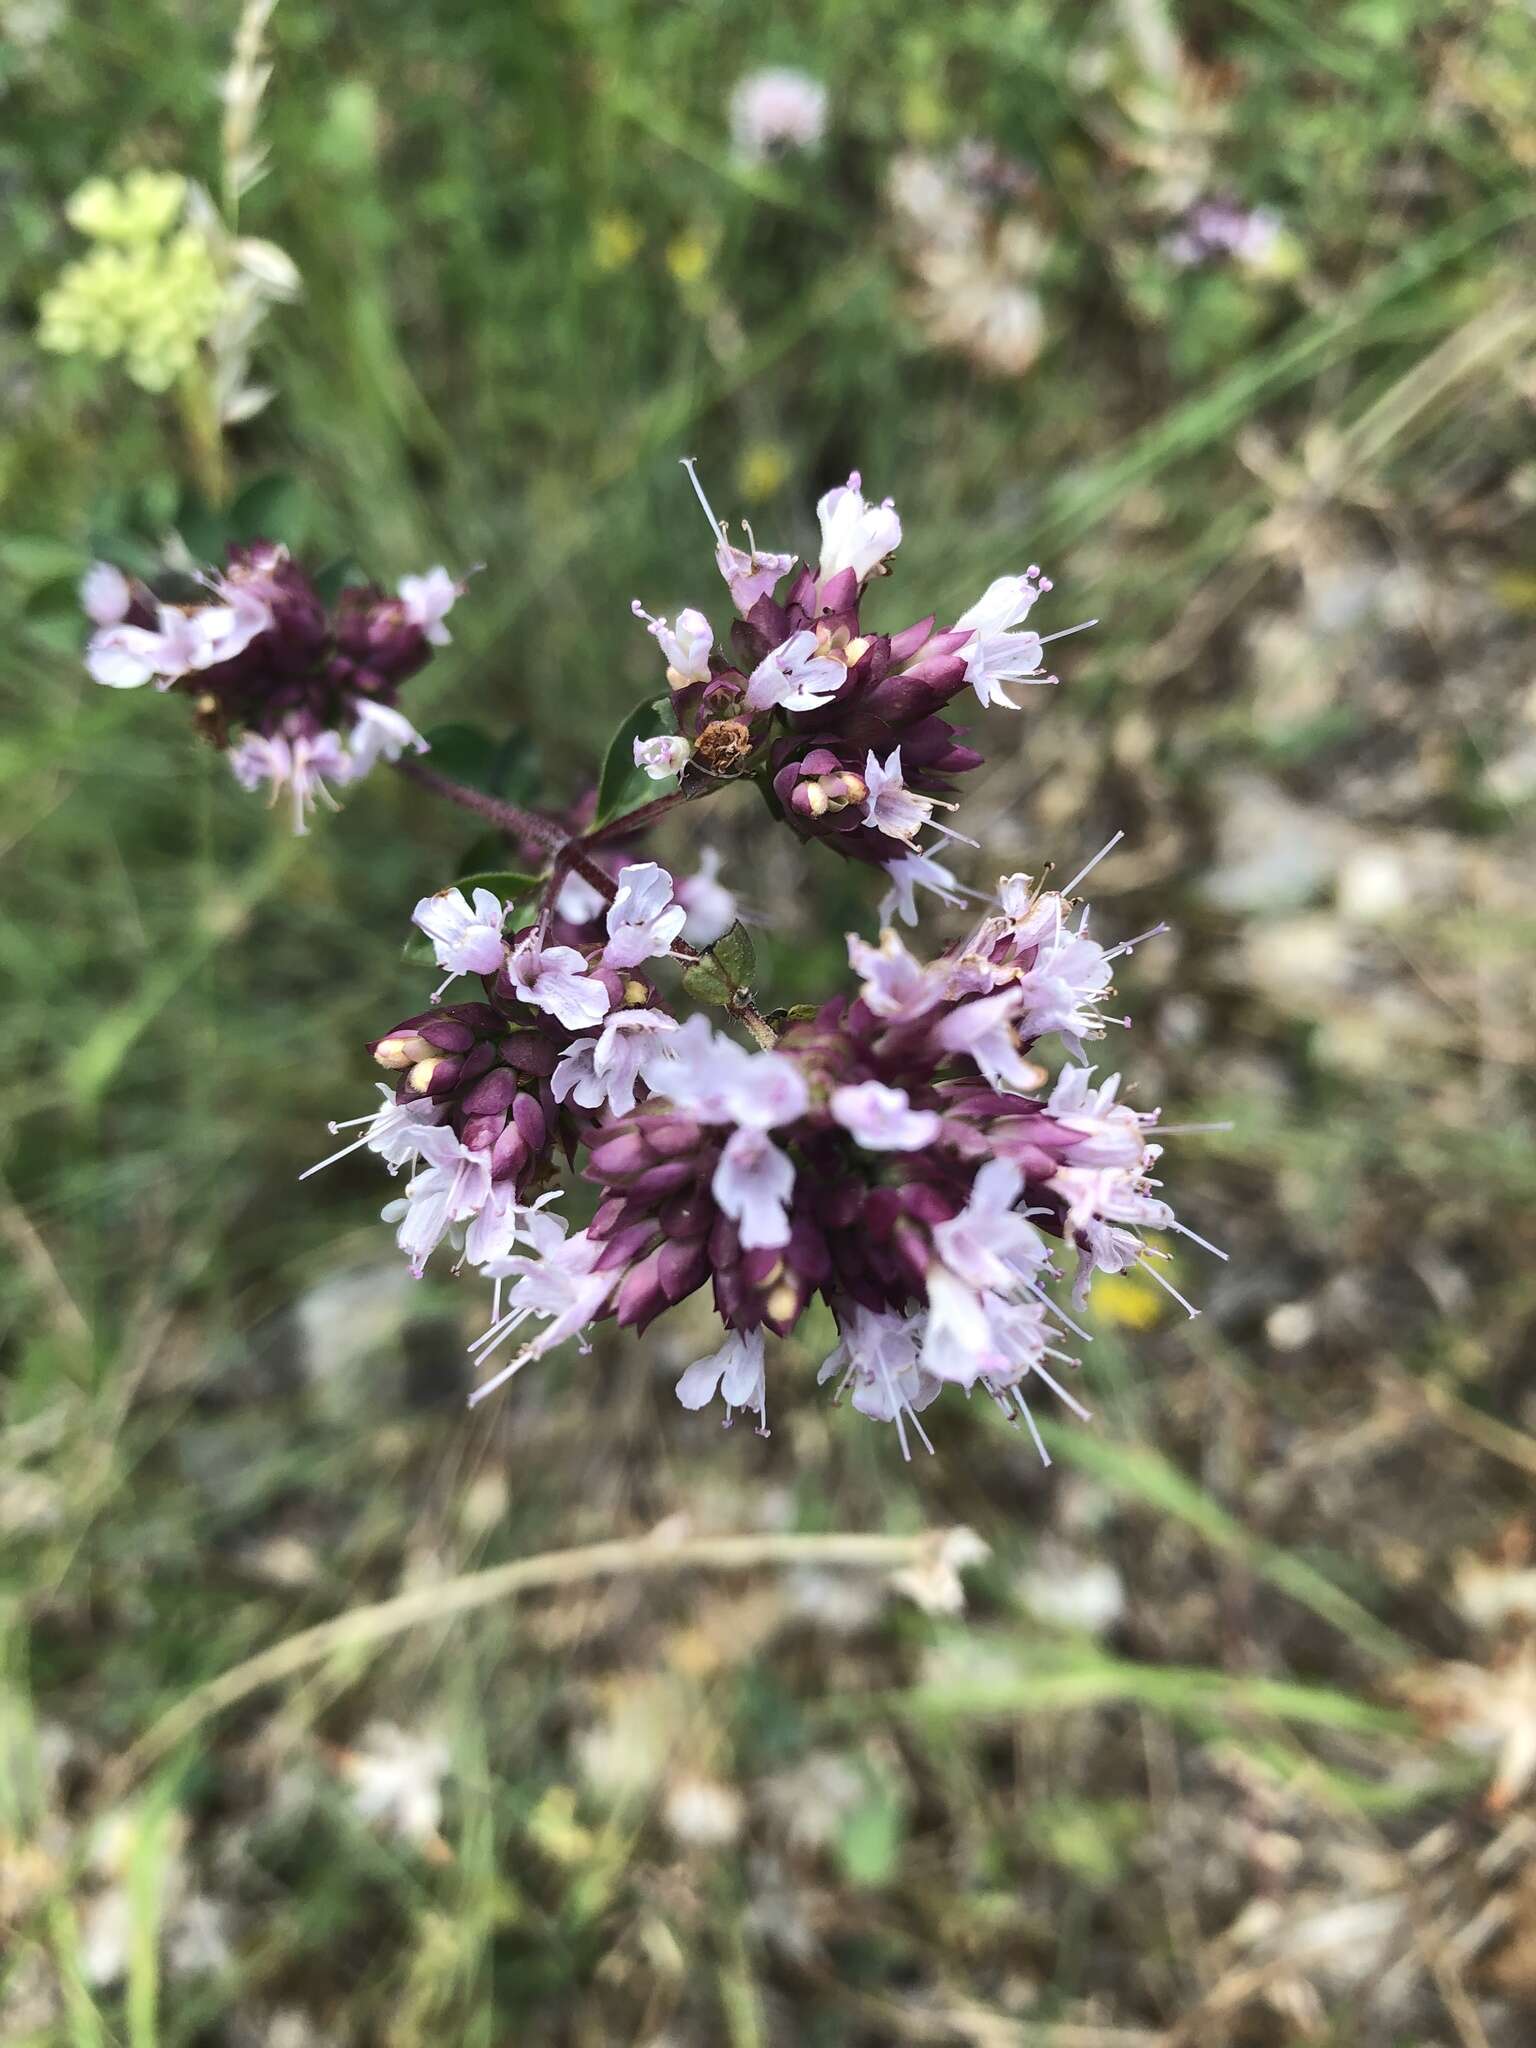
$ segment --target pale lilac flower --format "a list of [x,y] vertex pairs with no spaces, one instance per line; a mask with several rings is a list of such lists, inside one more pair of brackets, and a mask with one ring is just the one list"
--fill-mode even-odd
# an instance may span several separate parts
[[403,576],[397,587],[406,618],[419,629],[429,644],[438,647],[450,644],[451,637],[443,621],[461,593],[461,587],[443,566],[437,566],[424,574]]
[[606,1106],[614,1115],[628,1115],[635,1107],[637,1082],[642,1080],[651,1091],[663,1092],[675,1059],[666,1040],[678,1031],[677,1021],[660,1011],[638,1008],[611,1011],[598,1038],[580,1039],[566,1051],[551,1078],[552,1093],[559,1102],[573,1096],[578,1105],[592,1110]]
[[[489,975],[498,972],[507,954],[502,932],[507,910],[489,889],[475,888],[472,905],[459,888],[450,888],[417,902],[411,920],[432,942],[437,965],[452,979],[465,974]],[[446,982],[433,995],[434,1002],[440,998]]]
[[473,1347],[479,1366],[517,1329],[530,1318],[540,1318],[546,1326],[469,1399],[473,1407],[525,1365],[581,1333],[603,1311],[621,1276],[620,1271],[594,1272],[606,1246],[583,1231],[567,1238],[565,1220],[536,1208],[528,1213],[526,1233],[534,1247],[533,1256],[516,1253],[487,1261],[483,1270],[495,1280],[512,1279],[508,1308]]
[[84,665],[94,680],[111,688],[136,688],[153,679],[163,687],[187,675],[233,658],[272,622],[266,607],[258,601],[238,609],[228,604],[189,608],[159,605],[155,629],[120,623],[101,626],[88,643]]
[[606,907],[606,899],[592,884],[573,871],[565,877],[556,901],[556,911],[559,918],[568,924],[581,926],[591,923],[603,913]]
[[1020,1050],[1016,1030],[1020,1001],[1016,987],[960,1005],[938,1024],[935,1035],[937,1042],[951,1052],[968,1054],[993,1086],[1005,1092],[1029,1093],[1039,1086],[1044,1077],[1042,1070],[1025,1060]]
[[880,906],[881,922],[886,925],[897,916],[910,926],[918,922],[916,893],[919,888],[930,890],[949,908],[964,908],[965,895],[953,872],[927,855],[915,851],[883,865],[892,886]]
[[714,1030],[703,1016],[689,1018],[671,1040],[674,1063],[665,1087],[669,1099],[703,1123],[729,1123],[764,1131],[800,1118],[809,1106],[809,1089],[798,1062],[783,1053],[768,1051],[751,1052]]
[[331,1123],[328,1127],[333,1135],[349,1128],[363,1127],[362,1134],[334,1153],[308,1168],[298,1177],[301,1181],[364,1147],[379,1154],[391,1173],[418,1155],[418,1133],[440,1122],[444,1107],[430,1100],[403,1104],[396,1101],[394,1091],[385,1084],[378,1084],[382,1101],[379,1109],[359,1118]]
[[674,903],[672,877],[654,861],[628,865],[619,871],[617,892],[607,911],[606,925],[609,936],[603,954],[604,965],[618,969],[630,968],[650,959],[666,957],[683,929],[687,914],[683,905]]
[[747,550],[736,548],[729,542],[726,524],[715,515],[697,474],[695,458],[689,457],[681,461],[716,542],[715,557],[717,568],[728,586],[734,604],[744,617],[763,596],[769,594],[793,565],[796,556],[759,550],[750,529],[746,528],[749,546]]
[[524,1001],[546,1011],[571,1030],[584,1030],[599,1024],[610,1009],[611,999],[605,984],[586,973],[587,959],[573,947],[540,947],[532,937],[517,948],[508,961],[507,972],[515,993]]
[[646,612],[636,598],[630,606],[633,614],[647,622],[647,628],[666,658],[668,682],[675,688],[708,681],[710,677],[709,661],[714,637],[708,619],[696,609],[688,608],[678,613],[675,627],[670,626],[665,617],[656,617]]
[[254,790],[265,782],[271,786],[271,804],[276,804],[286,787],[292,802],[294,832],[305,835],[309,813],[321,802],[333,810],[340,809],[326,784],[328,779],[344,786],[351,778],[352,764],[338,733],[327,731],[311,736],[263,735],[249,731],[227,755],[234,776],[244,789]]
[[90,565],[81,580],[79,591],[80,602],[88,619],[99,628],[115,626],[125,619],[132,603],[132,593],[128,578],[114,565],[101,560]]
[[700,853],[700,863],[696,873],[674,882],[675,899],[684,906],[686,917],[682,935],[686,942],[697,948],[707,947],[725,933],[738,918],[737,900],[733,892],[717,879],[722,863],[718,849],[707,847]]
[[750,676],[744,704],[747,712],[760,712],[777,706],[789,711],[818,710],[842,688],[848,677],[845,663],[828,655],[823,641],[811,630],[800,630],[764,657]]
[[633,757],[635,765],[654,781],[662,781],[678,775],[693,751],[689,742],[684,736],[663,734],[644,739],[638,738],[633,742]]
[[917,960],[892,928],[883,930],[878,948],[851,933],[847,935],[849,963],[861,977],[860,998],[877,1017],[910,1021],[935,1007],[949,992],[950,973],[942,962],[924,963]]
[[453,1224],[474,1217],[490,1195],[490,1152],[467,1149],[452,1130],[440,1127],[421,1130],[414,1148],[426,1165],[408,1183],[405,1197],[388,1205],[383,1213],[386,1220],[397,1222],[397,1245],[409,1258],[413,1274],[419,1278],[431,1254]]
[[790,1226],[787,1205],[793,1193],[795,1175],[793,1163],[760,1128],[740,1127],[727,1139],[712,1177],[711,1190],[720,1209],[736,1222],[743,1249],[776,1248],[789,1242]]
[[1018,706],[1001,688],[1002,682],[1046,682],[1054,680],[1041,672],[1042,640],[1034,631],[1017,631],[1040,595],[1052,587],[1033,567],[1023,575],[1003,576],[992,583],[979,601],[957,620],[955,630],[974,632],[974,639],[965,646],[966,680],[971,683],[983,707],[998,703],[1012,709]]
[[393,763],[408,749],[420,754],[429,751],[428,742],[399,710],[370,699],[356,699],[353,706],[356,716],[347,743],[351,766],[348,780],[355,782],[367,775],[379,759]]
[[1001,1292],[1011,1288],[1019,1278],[1032,1278],[1049,1260],[1044,1243],[1033,1223],[1015,1208],[1023,1189],[1023,1176],[1018,1166],[1001,1159],[990,1159],[980,1167],[964,1209],[933,1227],[934,1246],[947,1272],[974,1289]]
[[932,1144],[940,1132],[942,1119],[935,1111],[913,1111],[907,1091],[871,1080],[862,1083],[841,1086],[833,1091],[829,1106],[831,1115],[867,1150],[914,1151]]
[[1058,927],[1041,942],[1031,967],[1017,984],[1023,1002],[1019,1022],[1022,1033],[1031,1040],[1055,1031],[1076,1060],[1083,1057],[1083,1037],[1101,1035],[1104,1028],[1098,1005],[1111,989],[1112,968],[1109,954],[1085,933],[1086,914],[1076,931]]
[[514,1181],[507,1179],[492,1182],[485,1201],[468,1222],[464,1237],[464,1260],[472,1266],[482,1267],[490,1260],[506,1257],[527,1234],[528,1209],[517,1198]]
[[708,1405],[719,1394],[725,1405],[727,1426],[733,1409],[747,1409],[758,1413],[760,1431],[766,1434],[765,1391],[765,1339],[761,1328],[746,1332],[729,1332],[724,1345],[715,1353],[692,1364],[676,1383],[676,1396],[685,1407],[695,1411]]
[[801,70],[774,66],[748,74],[733,89],[729,111],[730,130],[737,154],[747,163],[758,164],[786,151],[812,149],[821,142],[826,123],[827,95],[824,85]]
[[868,503],[862,494],[860,473],[852,472],[846,485],[832,488],[818,501],[817,512],[822,538],[819,576],[823,582],[850,568],[861,583],[882,566],[902,540],[901,521],[890,498],[877,505]]
[[923,1369],[919,1357],[919,1341],[924,1327],[922,1318],[858,1309],[853,1310],[842,1324],[839,1343],[818,1371],[818,1384],[836,1378],[835,1399],[851,1386],[851,1406],[871,1419],[894,1422],[904,1457],[911,1457],[905,1430],[908,1418],[930,1454],[934,1448],[916,1415],[939,1395],[943,1382]]
[[[861,813],[870,827],[890,837],[912,843],[920,830],[934,822],[933,813],[936,808],[953,809],[955,805],[910,790],[904,781],[900,748],[896,747],[882,766],[873,750],[869,751],[863,775],[868,794]],[[953,836],[946,827],[935,826],[947,836]]]

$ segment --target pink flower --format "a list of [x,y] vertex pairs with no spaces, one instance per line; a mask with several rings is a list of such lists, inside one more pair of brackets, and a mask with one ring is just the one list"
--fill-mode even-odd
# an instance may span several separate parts
[[739,1127],[726,1142],[711,1180],[711,1190],[720,1209],[736,1222],[743,1249],[775,1248],[789,1242],[790,1228],[787,1206],[793,1192],[795,1176],[793,1163],[760,1128]]
[[540,947],[532,937],[517,948],[508,961],[507,972],[513,988],[522,1000],[551,1014],[571,1030],[583,1030],[599,1024],[610,1009],[611,999],[605,984],[585,972],[588,963],[580,952],[565,946]]
[[738,155],[749,164],[759,164],[782,152],[814,148],[821,140],[826,122],[827,94],[821,83],[800,70],[775,66],[743,76],[732,93],[729,112],[731,134]]
[[713,1030],[706,1019],[697,1015],[684,1023],[671,1042],[674,1060],[665,1088],[669,1099],[703,1123],[732,1123],[764,1131],[803,1117],[809,1104],[809,1090],[798,1063],[786,1054],[770,1051],[751,1052]]
[[880,907],[881,923],[888,923],[897,915],[908,925],[915,925],[918,919],[916,892],[920,887],[932,891],[949,908],[964,908],[965,896],[954,874],[940,863],[927,855],[915,851],[885,865],[885,871],[892,886]]
[[837,1377],[836,1397],[852,1386],[851,1406],[872,1419],[895,1423],[904,1458],[910,1456],[905,1424],[908,1418],[930,1454],[934,1448],[916,1415],[942,1392],[942,1382],[919,1364],[920,1319],[856,1308],[842,1320],[839,1343],[818,1371],[818,1384]]
[[830,1100],[830,1113],[866,1150],[917,1151],[933,1143],[940,1131],[942,1119],[935,1111],[913,1111],[907,1092],[872,1080],[835,1089]]
[[850,964],[861,977],[860,998],[874,1014],[885,1019],[910,1021],[936,1007],[948,995],[950,975],[944,963],[919,963],[893,929],[884,930],[878,948],[850,933],[847,939]]
[[649,959],[667,956],[682,930],[688,914],[682,905],[674,903],[672,877],[654,861],[629,865],[620,870],[617,892],[605,919],[609,936],[603,952],[604,965],[618,969],[632,967]]
[[96,627],[106,627],[118,624],[128,615],[132,602],[132,591],[128,579],[114,564],[98,561],[91,564],[82,578],[79,588],[81,605],[87,616]]
[[418,628],[431,646],[450,645],[451,637],[443,621],[461,593],[461,587],[443,566],[438,566],[421,575],[406,575],[398,583],[398,593],[407,620]]
[[863,498],[859,471],[851,473],[846,485],[832,488],[816,505],[822,540],[819,578],[824,582],[850,568],[861,583],[880,567],[902,542],[901,521],[890,498],[875,506]]
[[846,664],[826,654],[823,642],[810,630],[801,630],[773,650],[756,666],[748,682],[745,704],[747,712],[760,712],[777,706],[789,711],[820,710],[847,680]]
[[659,1011],[639,1008],[611,1011],[598,1038],[581,1039],[569,1048],[552,1075],[551,1088],[557,1102],[573,1097],[580,1106],[591,1109],[606,1107],[616,1115],[628,1115],[635,1107],[637,1082],[642,1081],[653,1091],[664,1092],[675,1060],[667,1041],[679,1029],[675,1020]]
[[690,757],[692,751],[689,741],[680,735],[663,734],[643,739],[637,738],[633,744],[633,762],[652,780],[661,781],[677,775]]
[[725,1404],[727,1426],[734,1408],[746,1408],[758,1413],[760,1430],[765,1430],[765,1341],[761,1328],[746,1332],[729,1332],[724,1345],[715,1353],[692,1364],[676,1383],[677,1398],[686,1407],[694,1411],[705,1407],[719,1393]]
[[794,564],[796,557],[792,554],[759,550],[754,543],[745,551],[726,541],[723,529],[715,554],[716,565],[728,586],[733,603],[743,616],[764,596],[770,594]]
[[352,764],[337,733],[328,731],[309,736],[261,735],[250,731],[228,755],[231,771],[244,789],[254,790],[264,782],[271,786],[271,803],[275,804],[286,787],[291,796],[294,831],[301,836],[308,832],[307,816],[321,801],[333,810],[340,808],[327,786],[327,778],[344,786],[351,777]]
[[110,688],[134,688],[155,678],[162,686],[235,657],[272,623],[266,605],[254,599],[238,608],[225,604],[184,608],[160,604],[155,629],[115,622],[101,627],[90,639],[84,663],[93,680]]
[[904,781],[900,748],[896,747],[882,766],[873,750],[869,751],[863,775],[868,793],[862,813],[867,825],[893,838],[912,843],[920,830],[934,822],[932,814],[936,808],[954,809],[955,805],[909,790]]
[[935,1034],[936,1042],[949,1051],[969,1055],[996,1089],[1025,1094],[1038,1087],[1044,1078],[1042,1070],[1030,1064],[1020,1052],[1015,1026],[1020,1000],[1016,987],[961,1004],[938,1024]]
[[398,1222],[397,1243],[410,1259],[412,1271],[419,1278],[432,1252],[454,1223],[473,1217],[490,1197],[490,1153],[467,1149],[452,1131],[442,1127],[421,1129],[414,1147],[426,1166],[408,1184],[405,1197],[386,1206],[385,1219]]

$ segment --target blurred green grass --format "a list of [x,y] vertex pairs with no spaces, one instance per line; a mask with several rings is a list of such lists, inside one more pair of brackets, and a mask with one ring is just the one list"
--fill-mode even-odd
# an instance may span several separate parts
[[[654,678],[627,604],[700,602],[713,578],[679,455],[767,540],[804,544],[814,495],[856,465],[906,518],[896,609],[959,608],[1002,569],[1043,558],[1058,586],[1052,621],[1104,620],[1004,730],[973,809],[998,866],[1075,865],[1121,825],[1129,845],[1101,877],[1105,931],[1176,921],[1127,978],[1146,1093],[1235,1129],[1174,1159],[1181,1210],[1236,1254],[1192,1329],[1133,1297],[1097,1332],[1091,1436],[1058,1430],[1050,1477],[986,1416],[949,1414],[931,1467],[816,1401],[810,1344],[786,1347],[771,1441],[704,1432],[670,1400],[687,1334],[562,1361],[485,1417],[462,1412],[462,1288],[391,1289],[367,1168],[293,1182],[370,1087],[361,1044],[418,997],[398,950],[409,903],[442,879],[463,835],[380,777],[297,846],[179,728],[176,706],[91,689],[56,601],[102,531],[171,519],[186,465],[173,416],[105,371],[35,350],[35,301],[74,246],[61,206],[84,176],[149,162],[212,177],[231,12],[116,1],[36,27],[0,4],[0,629],[5,633],[0,954],[8,974],[0,1287],[4,1354],[0,1897],[7,2038],[35,2042],[799,2042],[1268,2040],[1266,2007],[1218,2002],[1252,1868],[1211,1846],[1253,1771],[1300,1803],[1299,1857],[1332,1827],[1390,1858],[1439,1821],[1478,1841],[1469,1766],[1400,1714],[1383,1674],[1480,1649],[1449,1594],[1455,1560],[1524,1508],[1514,1471],[1403,1404],[1402,1381],[1426,1373],[1518,1425],[1531,1294],[1529,806],[1520,793],[1532,475],[1530,14],[1369,0],[1331,10],[953,5],[644,6],[637,0],[277,9],[267,177],[246,213],[304,272],[259,354],[279,401],[232,442],[238,475],[297,478],[313,548],[390,577],[433,560],[485,564],[415,707],[534,734],[556,798],[590,781],[613,721]],[[124,1805],[112,1762],[193,1687],[294,1630],[400,1588],[683,1515],[701,1530],[981,1528],[973,1630],[815,1582],[593,1590],[324,1667],[209,1729]],[[1036,171],[1046,351],[1027,376],[998,382],[924,334],[883,192],[892,155],[980,135]],[[873,914],[861,879],[762,843],[748,800],[717,823],[729,875],[766,917],[764,987],[789,1001],[836,983],[843,931]],[[1394,922],[1350,922],[1345,854],[1296,901],[1222,897],[1245,852],[1333,831],[1434,872]],[[1181,177],[1279,212],[1300,256],[1283,278],[1175,270],[1159,247]],[[725,102],[742,71],[801,62],[832,95],[824,149],[755,170],[732,158]],[[379,1721],[443,1745],[444,1812],[426,1838],[360,1816],[355,1763]],[[1039,1620],[1023,1587],[1062,1555],[1111,1560],[1125,1593],[1110,1645]],[[1323,1984],[1330,2040],[1397,2040],[1367,1987]],[[1453,1985],[1429,1969],[1410,2038],[1474,2042]],[[1506,1985],[1476,2008],[1489,2041],[1519,2043],[1529,2009]],[[1343,570],[1387,593],[1335,624]],[[1244,809],[1256,782],[1293,812]]]

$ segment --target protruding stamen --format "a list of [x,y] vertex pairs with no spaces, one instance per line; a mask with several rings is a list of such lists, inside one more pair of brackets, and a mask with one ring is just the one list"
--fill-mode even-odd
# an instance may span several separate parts
[[1057,892],[1063,897],[1069,896],[1073,891],[1114,848],[1125,836],[1124,830],[1119,830],[1089,861],[1075,876]]
[[680,458],[681,465],[687,473],[694,491],[718,542],[725,542],[727,538],[725,525],[714,513],[696,473],[696,457]]
[[1060,629],[1050,634],[1039,637],[1041,646],[1097,626],[1100,620],[1095,618],[1080,623],[1070,628]]

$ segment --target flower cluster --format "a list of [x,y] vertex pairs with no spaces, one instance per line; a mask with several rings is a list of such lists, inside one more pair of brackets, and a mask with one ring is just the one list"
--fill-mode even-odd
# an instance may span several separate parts
[[933,841],[960,836],[940,815],[955,809],[955,781],[983,759],[942,713],[969,688],[980,705],[1017,708],[1010,687],[1055,682],[1043,667],[1044,638],[1025,625],[1035,604],[1052,586],[1036,566],[996,579],[978,601],[944,627],[931,614],[894,633],[864,630],[860,603],[871,580],[886,573],[903,534],[893,501],[868,501],[857,473],[822,497],[817,506],[821,542],[818,565],[797,567],[793,554],[760,549],[749,529],[745,549],[734,545],[689,469],[717,543],[716,563],[738,614],[724,652],[706,615],[689,607],[670,622],[633,603],[664,656],[675,732],[635,742],[635,761],[658,780],[680,773],[685,794],[725,779],[757,775],[776,812],[803,838],[821,840],[840,855],[884,867],[891,886],[883,914],[916,921],[915,890],[927,887],[955,906],[963,900],[951,872],[932,856]]
[[[409,1017],[373,1045],[374,1058],[400,1078],[353,1143],[411,1171],[403,1198],[386,1210],[417,1273],[446,1237],[496,1284],[491,1321],[474,1352],[490,1370],[474,1399],[604,1318],[637,1330],[708,1285],[723,1341],[677,1383],[684,1406],[751,1410],[766,1428],[766,1337],[792,1332],[815,1295],[830,1307],[839,1339],[821,1369],[857,1410],[929,1443],[918,1415],[949,1382],[986,1393],[1041,1440],[1027,1398],[1033,1382],[1085,1414],[1062,1381],[1075,1317],[1048,1290],[1071,1257],[1080,1304],[1095,1273],[1141,1265],[1182,1301],[1141,1232],[1184,1232],[1158,1190],[1157,1116],[1121,1101],[1118,1075],[1097,1081],[1084,1047],[1106,1030],[1114,960],[1131,946],[1101,947],[1072,896],[1011,875],[962,941],[925,963],[888,928],[877,945],[849,936],[857,993],[837,997],[751,1051],[697,1016],[678,1021],[648,970],[676,950],[685,914],[664,869],[645,861],[621,869],[598,937],[579,947],[550,943],[543,920],[508,935],[504,907],[489,891],[446,891],[415,910],[446,974],[478,976],[485,997]],[[556,1212],[558,1151],[596,1188],[596,1210],[580,1230]],[[1052,1082],[1033,1053],[1053,1035],[1070,1057]]]
[[443,567],[403,579],[393,597],[371,585],[344,588],[330,606],[285,548],[265,541],[230,548],[224,569],[204,577],[198,601],[167,603],[108,563],[95,563],[82,581],[81,602],[94,628],[86,652],[86,669],[97,683],[118,689],[154,684],[193,697],[200,732],[228,755],[235,778],[247,789],[268,785],[274,801],[286,791],[298,833],[317,802],[335,803],[330,789],[360,780],[380,758],[395,760],[407,749],[425,751],[426,743],[395,705],[399,689],[449,637],[444,620],[461,588]]
[[887,179],[887,197],[903,259],[913,278],[911,305],[916,321],[934,347],[961,353],[989,376],[1012,378],[1026,374],[1040,354],[1048,334],[1039,285],[1052,246],[1039,221],[1037,182],[1028,167],[990,143],[975,138],[944,155],[905,150],[893,160]]

